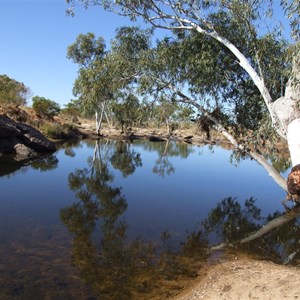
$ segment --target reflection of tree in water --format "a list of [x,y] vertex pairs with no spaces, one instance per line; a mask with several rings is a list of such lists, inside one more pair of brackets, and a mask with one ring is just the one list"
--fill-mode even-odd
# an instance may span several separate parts
[[[105,299],[119,299],[129,294],[128,285],[135,275],[135,269],[142,265],[139,253],[138,247],[125,244],[126,232],[126,223],[118,218],[127,210],[127,203],[119,187],[112,187],[113,176],[109,171],[107,162],[103,160],[101,146],[97,141],[94,158],[90,162],[91,171],[90,169],[77,170],[69,175],[69,183],[72,190],[76,191],[77,202],[70,206],[61,210],[61,218],[70,231],[74,234],[73,253],[73,260],[75,265],[79,268],[84,279],[87,283],[91,284],[95,291]],[[92,235],[97,226],[98,222],[103,235],[100,245],[96,245]]]
[[190,153],[192,153],[193,150],[191,146],[187,144],[181,143],[170,142],[168,139],[166,142],[159,142],[152,143],[151,148],[156,148],[154,149],[158,151],[159,156],[160,157],[156,160],[155,165],[153,168],[153,173],[157,174],[162,177],[165,177],[166,175],[170,175],[175,172],[175,168],[171,162],[169,157],[176,157],[187,158]]
[[212,240],[211,236],[217,236],[221,244],[211,247],[211,250],[217,250],[225,248],[226,246],[237,247],[248,252],[270,259],[277,262],[289,262],[293,260],[293,263],[299,263],[300,257],[300,221],[298,217],[300,214],[300,208],[298,207],[289,212],[285,213],[276,212],[272,215],[262,218],[260,209],[255,204],[255,200],[252,198],[245,200],[244,207],[233,198],[229,197],[220,202],[210,213],[206,219],[202,223],[202,228],[198,231],[193,232],[194,237],[198,234],[208,240]]
[[[167,247],[167,253],[152,243],[139,238],[129,241],[126,236],[127,225],[125,221],[120,218],[127,208],[127,203],[122,193],[121,188],[113,186],[113,175],[110,171],[108,162],[113,159],[112,165],[117,165],[119,169],[124,170],[122,160],[115,161],[115,154],[124,148],[127,154],[121,156],[128,163],[129,156],[132,161],[130,162],[132,173],[141,162],[139,156],[134,151],[127,151],[128,147],[117,143],[117,150],[111,154],[103,144],[96,143],[94,157],[89,159],[89,168],[77,170],[69,175],[70,188],[76,192],[77,202],[72,205],[61,210],[61,220],[74,235],[72,257],[74,264],[78,267],[85,282],[91,285],[96,295],[101,299],[145,299],[157,289],[162,296],[161,282],[167,280],[175,286],[181,285],[176,279],[195,277],[199,267],[190,256],[193,244],[200,246],[199,241],[195,244],[191,237],[184,247],[181,255],[176,255]],[[101,235],[100,240],[97,233],[100,228]],[[130,173],[126,168],[125,177]],[[177,291],[175,287],[173,292]]]
[[55,155],[52,155],[45,158],[36,160],[31,163],[31,167],[34,169],[40,170],[40,171],[44,172],[55,169],[57,168],[58,164],[59,161]]
[[[141,163],[140,155],[133,151],[130,146],[122,142],[105,141],[96,143],[94,155],[88,159],[89,164],[88,168],[77,170],[69,175],[69,185],[76,192],[77,202],[72,205],[61,210],[61,219],[70,231],[74,234],[73,249],[73,261],[80,271],[83,279],[92,286],[95,293],[100,299],[144,299],[157,295],[162,299],[169,295],[174,295],[184,280],[196,277],[202,263],[214,249],[223,249],[228,245],[261,254],[276,261],[292,257],[294,262],[300,259],[298,251],[300,238],[299,221],[294,217],[289,219],[280,228],[278,224],[258,238],[252,238],[261,231],[260,225],[266,223],[266,227],[274,221],[281,220],[288,214],[276,213],[272,216],[262,217],[260,209],[256,206],[253,198],[247,199],[244,205],[239,204],[235,198],[229,197],[220,202],[194,231],[188,233],[179,249],[176,253],[167,241],[173,239],[166,230],[162,235],[162,244],[160,245],[145,241],[141,238],[130,240],[126,237],[127,223],[121,217],[127,209],[127,203],[120,187],[113,186],[114,177],[111,167],[121,170],[124,176],[130,176]],[[207,243],[213,239],[225,243],[209,248]],[[168,143],[157,143],[163,155]]]
[[130,148],[130,144],[127,143],[122,141],[118,141],[117,143],[116,141],[115,151],[110,160],[113,167],[121,171],[124,177],[128,176],[134,172],[136,168],[142,166],[142,162],[141,158],[140,153],[136,153],[135,150]]
[[217,235],[221,241],[226,241],[230,242],[238,240],[242,238],[246,234],[254,231],[259,228],[257,221],[261,219],[261,213],[260,209],[255,206],[255,200],[252,198],[245,200],[244,207],[235,199],[229,196],[217,204],[216,208],[212,209],[208,216],[202,223],[205,230],[206,234],[208,234],[213,231]]
[[281,226],[276,227],[272,230],[263,235],[259,238],[248,243],[247,248],[254,249],[259,253],[264,256],[276,262],[292,263],[298,265],[300,261],[300,252],[299,254],[300,246],[300,221],[299,216],[300,212],[297,207],[295,210],[290,212],[284,213],[275,212],[273,215],[269,215],[266,219],[267,224],[271,222],[283,220],[284,224]]

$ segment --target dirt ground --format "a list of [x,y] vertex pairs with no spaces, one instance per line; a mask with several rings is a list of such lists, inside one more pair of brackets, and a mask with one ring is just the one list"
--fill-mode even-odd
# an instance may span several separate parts
[[235,258],[235,260],[218,263],[210,268],[204,278],[195,283],[189,288],[185,290],[174,299],[179,300],[212,299],[235,299],[257,299],[266,300],[270,299],[274,300],[289,299],[300,299],[300,268],[278,265],[268,261],[263,261],[244,258]]

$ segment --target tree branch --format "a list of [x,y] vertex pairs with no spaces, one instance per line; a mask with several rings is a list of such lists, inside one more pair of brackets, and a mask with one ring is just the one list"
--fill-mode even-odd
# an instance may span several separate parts
[[244,244],[254,240],[266,234],[274,229],[284,225],[285,224],[291,221],[300,215],[300,207],[295,207],[290,211],[270,221],[266,224],[261,227],[260,229],[250,234],[244,238],[238,241],[235,241],[230,243],[224,242],[220,244],[213,246],[208,250],[213,251],[214,251],[223,249],[228,246],[233,247],[236,245],[240,244]]

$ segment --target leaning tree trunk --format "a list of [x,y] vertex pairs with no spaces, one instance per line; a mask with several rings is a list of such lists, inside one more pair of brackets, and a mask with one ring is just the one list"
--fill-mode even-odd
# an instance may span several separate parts
[[284,97],[278,98],[273,105],[274,112],[282,122],[285,127],[286,127],[288,147],[289,147],[291,161],[293,167],[287,178],[288,195],[286,200],[292,200],[300,204],[300,183],[299,178],[300,156],[300,55],[297,56],[295,56],[293,62],[292,76],[286,86],[286,89]]
[[288,131],[287,136],[289,149],[291,158],[292,164],[293,167],[300,164],[300,118],[298,118],[289,123],[288,126]]
[[[299,106],[300,102],[300,85],[295,83],[291,79],[287,84],[285,94],[284,96],[276,100],[272,106],[274,112],[282,122],[285,129],[287,133],[287,140],[290,153],[291,160],[293,166],[300,164],[300,110]],[[300,74],[300,67],[293,66],[296,70],[297,68],[299,72],[294,71],[296,77],[296,81],[299,80]]]

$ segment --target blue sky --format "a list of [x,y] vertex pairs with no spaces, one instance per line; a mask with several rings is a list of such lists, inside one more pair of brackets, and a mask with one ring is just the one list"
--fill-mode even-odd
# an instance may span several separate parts
[[0,0],[0,35],[1,39],[0,52],[0,74],[6,74],[10,77],[22,82],[31,89],[33,96],[37,95],[45,97],[55,101],[62,105],[68,103],[70,99],[74,98],[72,94],[73,83],[77,75],[78,66],[66,58],[67,47],[74,42],[78,34],[82,33],[93,32],[98,36],[102,36],[105,40],[107,45],[114,36],[116,28],[121,26],[130,25],[128,19],[106,12],[101,9],[96,7],[86,10],[82,8],[76,9],[76,17],[66,16],[66,10],[67,6],[63,0]]
[[[67,7],[64,0],[0,0],[0,36],[1,40],[0,49],[0,74],[6,74],[10,77],[22,82],[31,89],[33,96],[38,95],[48,98],[57,102],[62,106],[70,101],[73,97],[72,93],[73,83],[77,75],[78,67],[70,60],[66,59],[67,47],[74,42],[79,33],[93,32],[98,36],[103,36],[108,46],[110,40],[114,37],[116,28],[122,26],[131,25],[128,19],[104,11],[99,7],[92,7],[86,11],[83,7],[76,8],[76,17],[66,16],[66,11]],[[280,7],[276,14],[282,14]],[[135,25],[144,25],[141,23],[135,23]],[[164,35],[164,31],[159,34]]]

